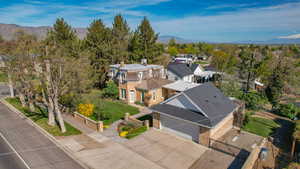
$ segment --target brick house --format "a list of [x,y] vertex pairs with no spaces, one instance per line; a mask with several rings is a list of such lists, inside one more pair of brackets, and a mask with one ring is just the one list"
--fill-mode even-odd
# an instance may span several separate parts
[[174,133],[179,136],[196,142],[203,145],[209,146],[211,139],[215,140],[222,136],[234,126],[234,122],[235,112],[239,111],[239,106],[227,97],[223,95],[221,91],[212,84],[213,83],[208,82],[182,92],[168,99],[160,104],[155,105],[150,108],[153,112],[153,126],[156,128],[165,130]]
[[119,98],[124,101],[128,103],[135,103],[137,102],[145,104],[146,106],[150,106],[161,102],[165,100],[164,93],[162,86],[172,82],[172,81],[165,79],[165,71],[163,66],[157,65],[149,65],[145,63],[143,64],[128,64],[120,63],[122,64],[111,65],[109,74],[110,78],[115,80],[118,84],[119,88]]

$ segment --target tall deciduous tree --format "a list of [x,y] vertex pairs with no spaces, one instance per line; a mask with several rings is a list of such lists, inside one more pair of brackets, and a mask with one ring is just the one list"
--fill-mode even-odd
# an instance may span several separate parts
[[129,55],[128,51],[130,34],[130,29],[125,19],[120,14],[115,16],[112,29],[112,63],[118,63],[121,61],[125,61],[127,60]]
[[149,20],[145,17],[144,18],[141,23],[138,27],[133,36],[131,40],[130,49],[132,57],[130,58],[132,62],[140,61],[142,58],[146,58],[148,61],[148,63],[153,63],[156,59],[161,53],[162,52],[158,45],[157,46],[156,42],[158,38],[158,34],[156,34],[150,24]]
[[91,64],[93,69],[92,76],[92,78],[95,82],[95,86],[101,88],[105,86],[105,82],[107,79],[107,74],[109,65],[111,62],[111,33],[110,29],[105,26],[101,20],[94,20],[88,29],[88,32],[85,41],[85,45],[87,50],[89,51],[90,55]]

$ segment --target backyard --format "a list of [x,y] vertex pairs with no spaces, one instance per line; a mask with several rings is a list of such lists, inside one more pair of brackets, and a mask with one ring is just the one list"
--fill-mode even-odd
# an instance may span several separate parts
[[54,136],[65,136],[76,135],[81,134],[81,132],[66,122],[65,121],[66,130],[68,130],[64,133],[61,132],[59,127],[56,125],[57,126],[52,126],[48,125],[47,111],[46,110],[42,108],[36,107],[36,112],[32,112],[27,108],[22,107],[20,102],[19,99],[15,98],[6,98],[5,100],[13,106],[20,111],[26,116],[28,117],[41,127],[47,131],[49,133]]
[[275,130],[281,126],[273,120],[259,117],[249,116],[247,121],[242,128],[242,129],[251,133],[256,134],[261,136],[266,137],[270,136],[274,131]]

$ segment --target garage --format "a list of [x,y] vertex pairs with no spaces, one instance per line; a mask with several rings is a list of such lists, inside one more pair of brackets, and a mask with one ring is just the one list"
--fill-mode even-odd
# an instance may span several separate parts
[[169,116],[163,115],[161,113],[160,119],[161,125],[161,129],[171,132],[177,135],[186,139],[192,140],[198,143],[199,141],[199,126],[193,124],[185,121],[176,119]]

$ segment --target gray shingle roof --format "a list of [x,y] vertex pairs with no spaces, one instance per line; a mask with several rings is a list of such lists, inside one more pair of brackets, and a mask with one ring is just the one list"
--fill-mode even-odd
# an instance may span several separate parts
[[[238,106],[234,102],[227,97],[223,95],[223,93],[211,83],[205,83],[201,85],[187,90],[178,95],[170,100],[163,103],[154,107],[155,108],[151,107],[151,109],[177,117],[186,120],[190,121],[195,122],[202,118],[199,117],[201,116],[205,117],[209,120],[209,124],[207,121],[203,122],[202,120],[198,124],[209,126],[215,126],[234,110]],[[170,105],[171,101],[177,97],[181,96],[184,95],[191,104],[197,107],[198,112],[193,111],[194,108],[187,106],[184,108],[174,105]],[[195,113],[198,114],[199,115],[195,115]],[[184,104],[187,105],[189,104]]]
[[170,63],[167,67],[167,69],[181,78],[183,78],[183,77],[188,75],[192,75],[193,73],[190,68],[189,68],[187,64],[181,63]]
[[152,110],[160,112],[160,113],[172,116],[176,118],[182,119],[188,121],[211,128],[212,126],[212,125],[209,119],[201,114],[196,112],[174,106],[166,104],[158,104],[151,107]]
[[197,105],[205,115],[207,115],[213,125],[215,125],[219,122],[236,108],[237,106],[234,102],[227,97],[223,95],[223,93],[210,82],[209,82],[196,87],[183,92],[183,93],[191,99],[193,103]]

